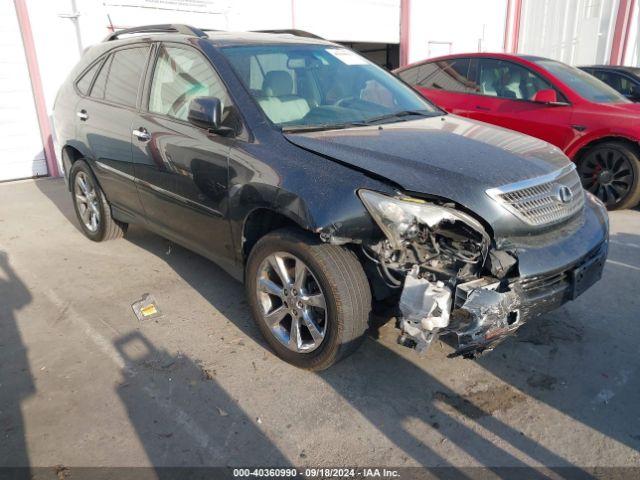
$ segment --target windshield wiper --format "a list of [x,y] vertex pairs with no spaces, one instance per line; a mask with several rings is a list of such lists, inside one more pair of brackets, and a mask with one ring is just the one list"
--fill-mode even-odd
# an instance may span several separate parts
[[360,126],[367,126],[381,121],[411,116],[416,116],[429,117],[442,115],[442,112],[433,112],[421,110],[405,110],[403,111],[395,112],[374,117],[367,119],[335,124],[294,125],[282,126],[281,131],[285,133],[306,132],[329,130],[343,129]]
[[306,132],[328,130],[343,129],[356,125],[352,123],[341,123],[339,124],[326,124],[304,125],[296,125],[282,126],[281,131],[285,133]]
[[377,122],[386,120],[411,116],[418,116],[427,117],[438,116],[442,114],[439,112],[432,112],[421,110],[402,110],[404,111],[395,112],[374,117],[355,123],[357,125],[370,125]]

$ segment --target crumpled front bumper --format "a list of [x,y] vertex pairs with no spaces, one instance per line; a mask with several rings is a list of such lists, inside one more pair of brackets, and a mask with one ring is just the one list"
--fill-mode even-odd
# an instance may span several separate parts
[[576,298],[589,288],[601,278],[608,251],[608,242],[606,240],[591,252],[570,267],[559,271],[530,278],[518,279],[510,283],[508,292],[500,294],[484,289],[474,290],[475,297],[471,297],[457,309],[452,312],[449,329],[457,341],[456,351],[449,356],[462,356],[472,358],[486,351],[490,351],[505,338],[516,331],[526,321],[556,309],[565,303]]
[[[608,252],[608,219],[606,211],[598,204],[590,202],[581,221],[570,230],[566,230],[553,241],[540,245],[532,239],[517,248],[519,264],[525,271],[533,274],[516,277],[506,282],[490,277],[482,277],[472,281],[460,284],[446,296],[442,289],[426,288],[422,300],[428,314],[418,318],[415,298],[410,298],[410,291],[404,288],[400,303],[402,314],[400,326],[403,333],[400,338],[401,343],[411,344],[419,351],[425,350],[435,338],[440,336],[454,339],[455,350],[449,357],[460,356],[472,358],[493,348],[527,321],[557,308],[568,301],[576,298],[600,279]],[[444,317],[440,313],[446,304],[452,309],[441,324],[436,323]],[[411,279],[408,285],[415,289],[421,280]],[[533,255],[537,255],[537,261],[544,269],[537,268]],[[439,294],[436,298],[427,298],[435,292]],[[418,298],[419,290],[414,290],[414,297]]]

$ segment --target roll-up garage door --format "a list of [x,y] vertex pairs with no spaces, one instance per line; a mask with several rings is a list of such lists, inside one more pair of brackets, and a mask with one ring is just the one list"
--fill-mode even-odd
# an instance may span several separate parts
[[32,177],[47,174],[47,170],[32,91],[21,34],[13,1],[1,0],[0,5],[0,181]]

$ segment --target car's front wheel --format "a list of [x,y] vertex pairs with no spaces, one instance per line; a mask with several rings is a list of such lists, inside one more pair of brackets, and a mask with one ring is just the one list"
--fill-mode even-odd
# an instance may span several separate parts
[[78,160],[72,164],[69,174],[71,192],[75,211],[83,233],[90,239],[94,241],[101,241],[119,238],[123,236],[127,228],[127,224],[115,220],[112,216],[110,206],[91,169],[84,160]]
[[271,233],[262,238],[252,250],[247,263],[245,285],[254,320],[267,341],[279,357],[296,366],[312,370],[324,370],[359,347],[367,328],[371,306],[371,295],[369,285],[361,265],[354,253],[343,247],[322,243],[303,233],[292,229],[282,229]]

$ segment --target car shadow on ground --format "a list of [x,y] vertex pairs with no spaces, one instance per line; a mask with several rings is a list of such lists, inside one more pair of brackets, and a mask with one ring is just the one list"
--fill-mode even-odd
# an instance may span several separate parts
[[[592,402],[594,397],[585,395],[583,381],[587,372],[599,372],[601,356],[589,354],[600,348],[602,339],[595,329],[601,326],[586,326],[573,310],[566,307],[522,327],[519,337],[509,339],[494,352],[477,362],[504,382],[498,390],[458,393],[381,342],[369,338],[356,354],[318,376],[355,408],[392,443],[417,463],[426,466],[447,466],[449,461],[414,435],[408,425],[436,431],[442,439],[464,452],[478,464],[491,468],[495,465],[525,466],[524,462],[497,444],[503,443],[520,452],[535,464],[547,465],[561,476],[565,474],[564,467],[577,467],[533,438],[503,422],[494,415],[497,411],[506,410],[530,397],[544,403],[578,422],[636,449],[639,442],[617,423],[610,421],[612,415],[625,417],[629,412],[623,409],[605,412]],[[172,248],[171,255],[167,255],[167,241],[134,225],[127,234],[126,240],[164,260],[177,274],[248,336],[267,350],[266,344],[255,326],[247,321],[249,314],[245,301],[230,301],[230,295],[237,299],[244,299],[243,287],[211,262],[178,246]],[[636,339],[630,335],[620,346],[602,353],[607,356],[607,365],[630,362],[629,352],[637,352]],[[67,193],[61,196],[59,188],[42,190],[63,213],[77,225]],[[618,392],[618,398],[637,396],[638,382],[627,378],[626,387]],[[139,412],[140,394],[124,400],[130,412]],[[600,308],[601,297],[596,288],[585,308]],[[576,368],[575,362],[563,367],[560,362],[574,355],[578,360],[579,374],[567,370]],[[137,427],[143,442],[149,437],[141,427]],[[222,290],[216,286],[223,282],[235,285]],[[132,413],[132,422],[138,425],[140,413]],[[618,305],[618,315],[625,315],[625,305]],[[543,476],[538,472],[531,472],[531,477]],[[503,471],[495,470],[499,476],[504,476]],[[563,375],[551,375],[561,370]],[[162,461],[151,455],[152,461]],[[424,361],[428,370],[428,357]],[[606,275],[616,275],[613,270]]]
[[[247,415],[238,404],[219,384],[213,377],[206,375],[200,363],[181,353],[174,354],[153,345],[141,331],[134,331],[117,339],[113,344],[124,362],[122,374],[124,380],[115,389],[125,407],[134,428],[151,464],[156,468],[157,478],[206,478],[206,471],[196,476],[194,471],[186,472],[180,468],[217,465],[242,467],[271,464],[285,467],[289,465],[288,460]],[[215,472],[209,472],[212,479]]]
[[20,470],[9,472],[12,478],[31,478],[30,470],[24,468],[30,465],[25,433],[25,424],[22,412],[22,403],[37,391],[27,356],[27,348],[22,340],[15,313],[32,302],[32,297],[27,287],[12,268],[7,252],[0,250],[0,411],[0,467],[20,467]]
[[[488,391],[467,396],[461,395],[391,349],[369,337],[356,354],[317,376],[327,384],[350,404],[408,457],[423,466],[453,467],[443,456],[414,436],[407,426],[409,422],[421,424],[421,428],[437,430],[439,435],[480,464],[492,468],[495,464],[522,467],[528,466],[488,437],[477,433],[478,429],[486,431],[530,457],[536,463],[560,468],[559,474],[572,464],[531,438],[491,415],[497,410],[510,407],[525,400],[531,387],[525,384],[520,392],[507,383],[497,392]],[[246,321],[250,314],[244,301],[229,302],[229,296],[244,300],[244,288],[210,261],[178,246],[172,246],[170,255],[166,255],[168,241],[134,226],[127,235],[127,240],[161,258],[193,288],[210,303],[219,310],[245,334],[267,350],[267,346],[256,326]],[[235,288],[225,288],[224,292],[215,286],[223,282],[233,282]],[[543,477],[541,473],[531,472],[531,478]],[[503,476],[505,470],[495,469],[496,474]],[[209,268],[202,268],[203,261]]]

